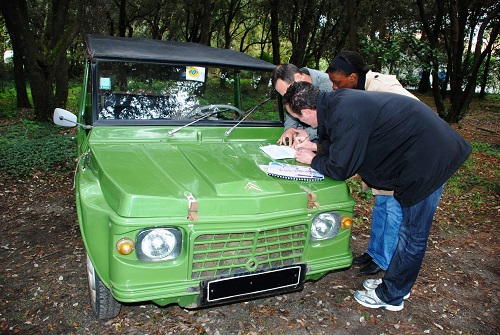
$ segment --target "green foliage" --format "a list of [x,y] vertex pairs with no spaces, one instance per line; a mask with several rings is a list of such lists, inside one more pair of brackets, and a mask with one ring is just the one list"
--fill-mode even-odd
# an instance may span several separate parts
[[[491,166],[491,160],[487,159],[480,159],[472,154],[459,170],[447,182],[447,188],[449,192],[457,196],[465,194],[469,194],[469,204],[472,208],[479,209],[483,204],[487,193],[496,193],[500,192],[500,186],[498,178],[500,175],[500,168],[497,166]],[[482,143],[472,142],[473,153],[482,153],[488,155],[500,157],[500,150],[488,144]]]
[[476,142],[472,142],[471,144],[473,149],[473,152],[480,152],[484,153],[488,155],[495,155],[500,158],[500,146],[493,147],[491,144],[485,143]]
[[67,109],[74,112],[78,111],[78,105],[79,99],[81,95],[81,81],[79,80],[74,80],[69,82],[69,88],[67,105]]
[[21,120],[23,121],[9,123],[0,125],[0,176],[4,178],[29,176],[37,172],[60,171],[71,171],[73,168],[74,158],[76,155],[76,146],[72,139],[72,135],[67,133],[61,133],[61,128],[49,123],[44,123],[28,120]]
[[350,178],[346,180],[346,182],[350,190],[350,194],[356,193],[359,198],[367,200],[372,199],[373,195],[371,189],[365,192],[362,188],[362,182],[360,178]]
[[[267,98],[270,87],[268,86],[269,78],[261,78],[261,80],[257,80],[250,76],[254,73],[252,72],[247,73],[243,70],[241,81],[241,89],[243,97],[242,106],[242,112],[245,113],[261,103]],[[224,87],[213,83],[214,78],[209,78],[212,83],[206,86],[211,89],[207,89],[202,97],[208,101],[232,101],[234,96],[233,86],[227,85]],[[277,121],[279,117],[278,112],[278,107],[276,101],[272,100],[262,105],[251,114],[246,120],[263,121]],[[227,83],[232,79],[226,79]]]
[[[489,69],[487,79],[486,87],[494,91],[499,92],[500,90],[500,52],[497,52],[497,54],[492,56],[490,60]],[[480,69],[479,73],[483,75],[486,62],[483,62]],[[477,80],[480,82],[480,79]]]
[[261,59],[270,63],[273,63],[273,58],[272,54],[268,53],[264,51],[263,51],[260,57],[260,59]]
[[397,76],[399,80],[407,86],[416,87],[420,80],[417,70],[432,70],[432,59],[441,59],[444,57],[439,54],[434,57],[437,52],[430,47],[429,43],[421,39],[417,38],[415,32],[409,31],[400,31],[382,39],[371,39],[367,38],[360,41],[360,52],[367,62],[376,60],[381,68],[373,68],[374,64],[368,64],[370,68],[380,71],[386,71]]
[[15,117],[16,113],[16,89],[12,86],[7,86],[2,90],[0,92],[0,119],[11,119]]
[[[20,110],[16,108],[16,93],[13,85],[8,85],[0,94],[0,120],[4,120],[0,125],[0,177],[5,178],[29,176],[40,171],[71,171],[74,167],[74,159],[76,155],[76,148],[72,134],[68,133],[63,129],[51,123],[43,123],[31,120],[32,115],[26,115],[32,112],[28,110]],[[77,110],[81,87],[80,81],[74,81],[70,83],[68,105],[71,110]],[[29,97],[32,91],[28,90]]]

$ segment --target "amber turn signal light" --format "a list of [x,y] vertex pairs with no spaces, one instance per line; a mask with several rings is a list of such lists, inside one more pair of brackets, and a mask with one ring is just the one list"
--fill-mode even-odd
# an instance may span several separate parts
[[134,242],[129,238],[121,238],[116,244],[117,252],[123,255],[128,255],[133,252],[134,248]]
[[341,220],[341,225],[342,229],[350,229],[352,226],[352,219],[349,217],[343,217]]

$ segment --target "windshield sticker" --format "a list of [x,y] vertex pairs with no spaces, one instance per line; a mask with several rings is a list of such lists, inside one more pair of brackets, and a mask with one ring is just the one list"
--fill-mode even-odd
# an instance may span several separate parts
[[188,66],[187,68],[186,66],[186,80],[196,81],[200,82],[204,82],[205,80],[205,68],[201,67]]
[[107,78],[101,77],[100,80],[100,89],[110,90],[111,88],[111,78]]

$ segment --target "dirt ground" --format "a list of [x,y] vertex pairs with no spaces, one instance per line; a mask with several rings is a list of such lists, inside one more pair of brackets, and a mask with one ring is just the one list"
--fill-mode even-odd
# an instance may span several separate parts
[[[488,191],[472,189],[457,194],[452,187],[447,186],[436,215],[422,269],[404,309],[400,312],[364,308],[353,300],[354,291],[362,288],[363,278],[356,267],[331,273],[316,282],[308,282],[302,292],[199,310],[186,310],[176,306],[161,307],[148,303],[123,306],[121,313],[114,319],[99,321],[95,319],[89,306],[85,262],[85,255],[78,228],[74,202],[72,175],[40,175],[24,180],[0,180],[0,332],[6,334],[243,334],[249,335],[272,334],[478,334],[500,334],[499,291],[499,233],[500,191],[498,171],[499,157],[474,152],[475,163],[485,167],[479,173],[491,173],[492,185]],[[498,114],[485,113],[464,120],[457,129],[469,140],[500,145],[500,130]],[[357,198],[352,241],[353,252],[357,255],[363,252],[368,242],[372,199],[365,200]]]

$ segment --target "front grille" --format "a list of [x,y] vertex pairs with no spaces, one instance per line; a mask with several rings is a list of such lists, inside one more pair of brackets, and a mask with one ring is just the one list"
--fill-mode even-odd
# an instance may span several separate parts
[[300,263],[303,259],[306,235],[306,225],[296,225],[292,226],[256,232],[214,234],[204,234],[196,237],[193,247],[193,261],[191,279],[196,280],[203,280],[253,271],[258,271]]

